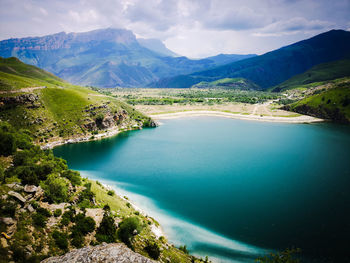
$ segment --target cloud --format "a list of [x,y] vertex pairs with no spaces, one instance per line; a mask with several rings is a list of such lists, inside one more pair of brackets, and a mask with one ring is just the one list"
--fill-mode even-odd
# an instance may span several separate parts
[[0,39],[5,39],[13,37],[40,36],[64,31],[69,32],[81,32],[110,27],[130,29],[139,37],[148,38],[157,38],[162,40],[179,54],[195,57],[220,53],[261,53],[305,38],[334,27],[346,29],[350,28],[349,20],[350,0],[339,0],[331,2],[327,0],[103,0],[53,0],[49,1],[39,0],[1,0],[0,17]]
[[278,21],[270,24],[265,27],[258,32],[257,32],[252,35],[259,36],[279,36],[295,34],[302,32],[325,31],[333,27],[334,23],[328,21],[316,20],[308,20],[302,17],[296,17],[291,19],[287,20]]
[[256,28],[260,28],[267,24],[271,19],[252,9],[246,6],[239,7],[229,8],[225,10],[214,10],[203,23],[205,27],[214,29],[223,30],[244,30]]

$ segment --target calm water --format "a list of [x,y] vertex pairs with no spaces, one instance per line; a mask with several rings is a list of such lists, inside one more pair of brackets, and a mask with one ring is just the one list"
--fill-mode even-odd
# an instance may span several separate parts
[[309,260],[329,262],[330,258],[338,262],[345,262],[350,242],[350,127],[327,124],[281,124],[245,121],[207,117],[196,117],[162,121],[163,125],[158,128],[127,132],[112,138],[100,141],[62,146],[55,149],[53,153],[68,160],[69,167],[80,171],[85,175],[115,185],[121,193],[128,194],[135,203],[159,220],[170,240],[177,245],[185,244],[197,255],[208,255],[217,261],[248,262],[266,250],[277,250],[293,246],[302,248],[304,256]]

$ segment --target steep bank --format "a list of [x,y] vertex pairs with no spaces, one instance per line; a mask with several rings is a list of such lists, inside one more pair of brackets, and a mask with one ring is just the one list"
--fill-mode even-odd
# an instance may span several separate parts
[[326,119],[332,121],[342,123],[350,123],[350,78],[343,78],[332,81],[318,84],[314,84],[314,90],[304,98],[294,103],[282,107],[286,110],[293,111],[302,114],[304,114],[318,118]]
[[5,59],[0,58],[0,119],[7,121],[12,125],[18,129],[22,128],[27,129],[34,135],[35,142],[41,145],[58,142],[73,141],[91,139],[109,135],[119,131],[134,129],[151,126],[155,125],[150,118],[137,111],[128,105],[116,99],[96,92],[87,88],[69,84],[47,72],[33,66],[25,64],[14,58]]

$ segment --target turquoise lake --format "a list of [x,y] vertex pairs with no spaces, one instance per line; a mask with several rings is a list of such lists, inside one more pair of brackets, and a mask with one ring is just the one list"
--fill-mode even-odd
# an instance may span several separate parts
[[54,149],[55,155],[65,158],[71,169],[79,170],[83,175],[115,186],[119,193],[128,195],[133,202],[160,222],[168,239],[177,246],[186,244],[191,253],[202,256],[208,255],[212,259],[218,262],[253,262],[256,257],[271,250],[282,250],[291,246],[301,248],[305,262],[349,262],[350,226],[350,127],[332,124],[285,124],[258,122],[209,117],[190,117],[163,121],[161,125],[156,128],[125,132],[114,137],[98,141],[60,146]]

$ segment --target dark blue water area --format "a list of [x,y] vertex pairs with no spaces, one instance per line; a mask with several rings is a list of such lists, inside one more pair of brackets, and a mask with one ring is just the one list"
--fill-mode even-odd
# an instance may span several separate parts
[[152,209],[166,215],[168,219],[163,227],[165,232],[174,243],[186,242],[191,251],[200,255],[209,255],[218,261],[251,262],[263,249],[282,250],[288,247],[300,247],[304,260],[310,262],[345,262],[349,260],[350,228],[350,127],[326,123],[320,124],[286,124],[246,121],[209,117],[194,117],[163,121],[162,125],[156,128],[122,133],[112,138],[92,142],[60,146],[54,149],[54,154],[67,159],[70,168],[85,172],[95,178],[115,182],[120,189],[135,195],[136,203],[143,197],[152,203]]

